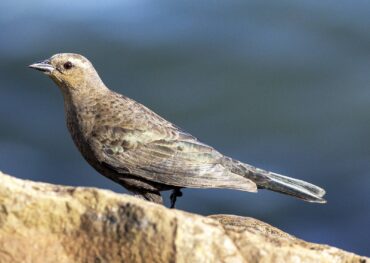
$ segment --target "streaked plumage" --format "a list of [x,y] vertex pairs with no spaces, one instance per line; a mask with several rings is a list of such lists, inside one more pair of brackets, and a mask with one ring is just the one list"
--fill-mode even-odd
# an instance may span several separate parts
[[29,66],[45,72],[60,88],[63,94],[68,128],[76,145],[84,157],[96,170],[140,196],[153,202],[162,203],[160,191],[174,189],[177,193],[180,188],[188,187],[195,188],[225,188],[252,192],[256,192],[258,188],[264,188],[294,196],[307,201],[323,203],[324,190],[306,182],[265,171],[232,159],[223,155],[213,148],[200,142],[196,138],[180,129],[141,104],[108,89],[101,80],[91,63],[81,55],[65,53],[55,55],[48,60]]

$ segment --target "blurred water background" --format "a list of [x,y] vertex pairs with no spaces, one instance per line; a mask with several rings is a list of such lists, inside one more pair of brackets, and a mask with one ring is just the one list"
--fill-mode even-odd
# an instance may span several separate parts
[[202,214],[230,213],[258,218],[301,238],[314,242],[325,243],[370,257],[370,1],[189,1],[98,1],[0,1],[0,170],[18,177],[59,184],[79,186],[93,186],[125,192],[122,188],[95,172],[82,158],[74,146],[65,126],[62,97],[56,86],[46,76],[27,68],[28,64],[61,52],[81,53],[91,60],[108,86],[146,105],[158,113],[227,155],[269,170],[310,181],[324,187],[328,191],[326,205],[311,204],[264,190],[257,194],[223,190],[201,190],[187,189],[178,203],[179,209]]

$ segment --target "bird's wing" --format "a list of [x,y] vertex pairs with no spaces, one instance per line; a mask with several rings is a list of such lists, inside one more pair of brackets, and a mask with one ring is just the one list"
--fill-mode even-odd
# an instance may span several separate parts
[[156,126],[156,129],[142,130],[132,127],[128,128],[103,126],[95,130],[91,140],[96,155],[101,162],[106,164],[112,169],[119,173],[127,173],[158,183],[173,186],[199,188],[227,188],[255,192],[257,188],[254,182],[242,176],[233,173],[222,165],[222,155],[211,147],[200,142],[195,138],[189,134],[182,132],[177,127],[168,125],[162,125]]

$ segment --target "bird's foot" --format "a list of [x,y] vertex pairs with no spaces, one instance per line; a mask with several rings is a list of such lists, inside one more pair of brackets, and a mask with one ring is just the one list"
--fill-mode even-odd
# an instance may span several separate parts
[[181,197],[183,195],[180,189],[181,188],[177,188],[173,189],[173,190],[170,196],[171,204],[170,208],[175,208],[175,204],[177,200],[177,197]]

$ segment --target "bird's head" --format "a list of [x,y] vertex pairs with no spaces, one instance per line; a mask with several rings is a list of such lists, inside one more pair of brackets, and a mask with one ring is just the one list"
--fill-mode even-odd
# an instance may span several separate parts
[[52,78],[55,83],[61,88],[63,92],[69,92],[72,90],[80,91],[84,91],[88,89],[94,89],[105,85],[101,85],[102,83],[96,71],[90,61],[81,55],[77,54],[69,53],[54,54],[51,58],[41,61],[32,64],[28,67],[41,71]]

